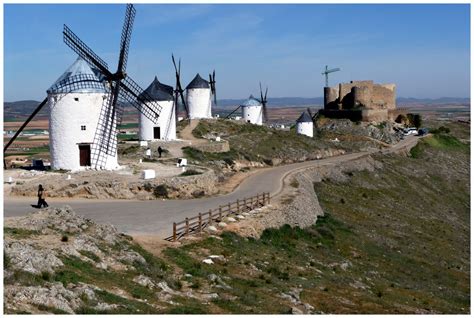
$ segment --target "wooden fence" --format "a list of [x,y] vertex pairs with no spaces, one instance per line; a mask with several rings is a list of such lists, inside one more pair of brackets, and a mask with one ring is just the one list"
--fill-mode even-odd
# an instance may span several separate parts
[[173,222],[173,235],[165,239],[171,241],[176,241],[185,236],[195,233],[199,233],[213,222],[221,222],[226,217],[232,215],[236,215],[240,213],[252,210],[270,203],[270,193],[263,193],[249,198],[239,199],[234,202],[219,206],[219,208],[209,210],[208,212],[200,213],[196,216],[184,220],[180,222]]

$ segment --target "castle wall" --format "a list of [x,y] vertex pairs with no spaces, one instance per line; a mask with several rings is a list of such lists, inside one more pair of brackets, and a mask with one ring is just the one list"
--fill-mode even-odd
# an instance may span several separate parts
[[387,84],[385,85],[374,85],[372,96],[372,103],[371,108],[378,109],[382,108],[389,109],[395,109],[396,105],[395,84]]
[[365,80],[363,81],[352,81],[349,83],[341,83],[335,87],[324,87],[324,93],[325,105],[323,113],[332,118],[350,118],[352,121],[356,119],[366,121],[384,121],[390,119],[389,110],[396,110],[396,88],[395,84],[374,84],[372,80]]
[[380,122],[387,121],[388,119],[388,111],[385,109],[363,109],[361,110],[362,114],[362,121],[369,122]]
[[339,91],[337,88],[333,87],[324,87],[324,107],[337,108],[337,105],[334,104],[336,104],[339,97]]

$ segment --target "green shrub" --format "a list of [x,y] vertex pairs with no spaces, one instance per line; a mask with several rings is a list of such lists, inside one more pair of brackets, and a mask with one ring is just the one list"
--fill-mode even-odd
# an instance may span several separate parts
[[191,169],[189,169],[179,175],[181,176],[189,176],[202,174],[201,172]]
[[161,184],[161,185],[156,186],[153,191],[154,196],[158,198],[168,198],[168,188],[165,184]]

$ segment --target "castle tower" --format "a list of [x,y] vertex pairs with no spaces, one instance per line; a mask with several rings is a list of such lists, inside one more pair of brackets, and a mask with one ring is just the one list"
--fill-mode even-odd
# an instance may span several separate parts
[[242,117],[246,122],[258,125],[262,125],[263,119],[263,106],[260,101],[256,99],[251,95],[250,95],[249,99],[248,99],[244,102],[241,104],[242,110]]
[[308,113],[307,112],[303,112],[296,122],[296,130],[297,134],[300,134],[305,135],[309,137],[313,137],[313,123],[312,119]]
[[[94,138],[103,105],[105,105],[110,94],[98,76],[83,59],[78,58],[52,86],[47,90],[49,113],[49,128],[51,163],[52,169],[61,169],[74,171],[83,170],[89,167],[111,170],[118,168],[116,149],[113,155],[104,154],[99,168],[90,153],[99,146],[94,143]],[[111,142],[116,142],[116,136],[112,136]]]
[[211,91],[210,87],[209,82],[201,78],[199,74],[197,74],[194,79],[190,82],[186,88],[186,103],[188,107],[190,119],[212,118],[211,107]]
[[139,139],[144,141],[161,140],[167,141],[176,139],[176,113],[174,108],[173,87],[160,83],[156,76],[153,81],[144,91],[153,101],[157,101],[162,108],[156,125],[141,112],[139,116]]

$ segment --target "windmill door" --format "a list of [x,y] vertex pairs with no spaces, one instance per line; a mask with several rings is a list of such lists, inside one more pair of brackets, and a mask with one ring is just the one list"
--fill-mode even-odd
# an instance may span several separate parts
[[86,145],[79,145],[80,162],[80,166],[91,166],[91,162],[90,158],[91,158],[90,154],[91,152],[90,145],[88,144]]
[[152,138],[156,139],[160,139],[160,127],[154,127],[154,137]]

